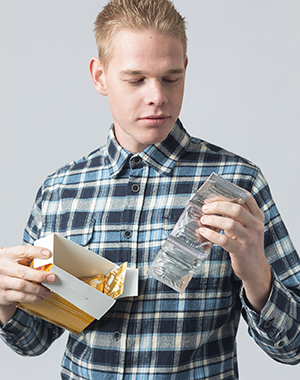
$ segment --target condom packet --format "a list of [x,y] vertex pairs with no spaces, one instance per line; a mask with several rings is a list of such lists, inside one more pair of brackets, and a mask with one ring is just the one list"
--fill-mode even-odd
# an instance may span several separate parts
[[243,204],[248,198],[250,193],[225,179],[213,172],[210,176],[190,200],[178,220],[170,235],[159,251],[148,270],[148,274],[157,280],[165,284],[178,292],[183,293],[189,283],[195,272],[199,270],[202,264],[210,254],[213,244],[205,238],[199,232],[199,228],[201,224],[200,220],[203,214],[202,209],[204,204],[218,200],[225,200],[239,204]]
[[110,297],[115,298],[122,294],[125,280],[125,275],[127,267],[127,262],[124,262],[122,265],[118,266],[112,270],[105,276],[103,274],[99,274],[95,276],[79,278],[84,282],[100,291]]

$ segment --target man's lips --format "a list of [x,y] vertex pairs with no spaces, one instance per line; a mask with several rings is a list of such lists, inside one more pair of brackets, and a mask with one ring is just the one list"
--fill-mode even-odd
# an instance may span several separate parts
[[161,115],[150,115],[143,117],[139,119],[141,123],[151,126],[158,126],[162,125],[167,122],[167,121],[169,118],[169,116],[163,114]]

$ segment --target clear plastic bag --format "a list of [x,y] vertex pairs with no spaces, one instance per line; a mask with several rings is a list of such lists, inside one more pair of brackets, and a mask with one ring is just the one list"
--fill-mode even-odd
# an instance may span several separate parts
[[177,291],[183,293],[194,274],[208,256],[213,245],[199,233],[200,221],[202,214],[202,208],[204,204],[217,200],[227,200],[237,203],[242,204],[246,201],[250,194],[246,191],[214,173],[213,173],[201,187],[188,203],[178,220],[171,234],[163,245],[149,268],[148,274]]

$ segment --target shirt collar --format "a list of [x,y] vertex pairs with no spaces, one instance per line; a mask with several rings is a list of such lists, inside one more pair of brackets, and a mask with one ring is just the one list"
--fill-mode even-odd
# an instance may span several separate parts
[[107,155],[108,163],[110,163],[112,172],[111,175],[113,177],[117,176],[118,173],[120,173],[128,159],[133,154],[121,147],[117,141],[114,134],[113,125],[110,128],[108,136],[106,145],[107,151]]
[[135,154],[133,154],[121,147],[114,136],[113,125],[110,128],[106,146],[107,148],[107,156],[111,165],[112,173],[112,177],[118,176],[127,161],[132,157],[139,156],[144,164],[146,164],[152,167],[161,174],[166,175],[170,175],[174,166],[189,144],[190,136],[184,128],[180,120],[178,118],[173,128],[165,140],[159,143],[151,145],[142,152]]

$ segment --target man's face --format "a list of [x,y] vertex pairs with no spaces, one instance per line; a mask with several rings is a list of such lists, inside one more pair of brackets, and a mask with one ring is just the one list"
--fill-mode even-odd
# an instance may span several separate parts
[[182,103],[187,60],[184,56],[182,44],[176,36],[168,36],[149,31],[135,31],[128,29],[123,29],[117,33],[113,43],[113,53],[107,69],[103,71],[101,78],[103,89],[101,93],[108,96],[111,111],[113,118],[116,138],[121,146],[133,153],[140,152],[150,145],[164,140],[172,128],[179,115]]

